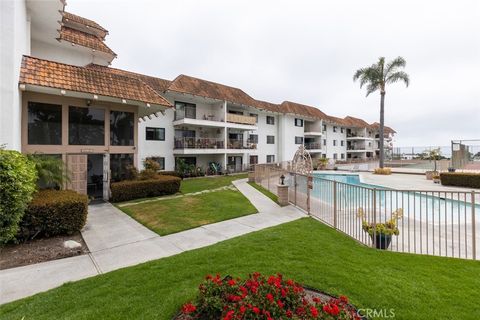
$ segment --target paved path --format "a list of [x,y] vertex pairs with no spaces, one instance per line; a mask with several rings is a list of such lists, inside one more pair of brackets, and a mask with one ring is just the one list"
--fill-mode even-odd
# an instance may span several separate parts
[[298,219],[305,216],[302,212],[291,206],[281,207],[247,183],[245,178],[232,183],[248,198],[257,209],[259,213],[228,220],[161,237],[137,222],[110,204],[106,203],[90,206],[87,223],[82,233],[84,239],[90,250],[89,254],[0,271],[0,304],[15,300],[57,287],[66,282],[79,280],[103,273],[149,261],[178,254],[182,252],[214,244],[221,241],[262,229]]

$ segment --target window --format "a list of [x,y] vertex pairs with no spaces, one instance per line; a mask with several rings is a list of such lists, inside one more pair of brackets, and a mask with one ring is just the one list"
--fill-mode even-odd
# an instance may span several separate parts
[[344,140],[341,140],[341,146],[344,146]]
[[256,155],[252,156],[250,156],[249,161],[250,165],[257,164],[258,164],[258,156]]
[[248,140],[249,143],[258,143],[258,134],[250,134]]
[[179,120],[185,118],[196,119],[196,104],[189,103],[177,101],[175,101],[175,120]]
[[129,166],[133,166],[134,163],[133,158],[133,154],[110,154],[110,165],[111,177],[111,181],[114,182],[125,180],[127,172]]
[[130,112],[114,111],[110,111],[110,144],[116,146],[134,146],[134,113]]
[[303,119],[295,118],[295,126],[299,127],[303,127]]
[[177,165],[179,160],[183,160],[185,163],[187,165],[196,167],[196,157],[177,157],[176,160],[175,164],[175,168],[177,168]]
[[341,128],[341,132],[343,135],[344,131],[344,128]]
[[146,127],[146,140],[161,141],[165,141],[165,128]]
[[337,140],[333,140],[333,146],[336,146],[337,144]]
[[56,105],[32,102],[28,102],[28,144],[35,145],[62,145],[62,109],[61,105]]
[[333,159],[337,159],[337,153],[334,153],[333,155]]
[[79,107],[69,106],[69,145],[105,145],[105,111],[104,109],[89,107]]
[[372,145],[371,141],[370,143],[369,141],[368,146],[371,147]]
[[243,115],[243,112],[242,111],[232,110],[228,110],[228,113],[233,114],[239,115]]
[[326,154],[322,154],[322,158],[326,158]]
[[269,163],[274,163],[275,161],[275,155],[267,155],[266,158],[266,162]]
[[345,154],[343,152],[341,155],[341,159],[345,159]]
[[323,145],[326,146],[327,144],[327,140],[325,139],[323,139]]
[[146,159],[151,160],[158,162],[157,163],[159,164],[160,168],[160,170],[165,170],[165,158],[163,157],[150,157]]
[[275,142],[275,136],[269,136],[265,137],[267,138],[267,144],[274,144]]
[[272,116],[266,116],[266,123],[270,125],[274,125],[275,123],[275,118]]
[[295,136],[295,144],[303,144],[303,137],[301,137]]
[[327,127],[324,123],[322,131],[325,132],[327,131]]
[[335,125],[333,128],[333,132],[337,132],[337,127]]
[[249,116],[251,117],[253,117],[257,120],[254,122],[258,123],[258,114],[256,114],[250,113]]

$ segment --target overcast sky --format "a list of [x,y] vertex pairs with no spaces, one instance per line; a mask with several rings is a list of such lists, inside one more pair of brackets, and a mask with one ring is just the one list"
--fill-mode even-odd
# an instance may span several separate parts
[[379,121],[379,94],[375,93],[366,98],[364,90],[351,80],[356,69],[372,64],[381,56],[391,59],[400,55],[407,60],[406,72],[410,74],[411,82],[409,89],[402,84],[395,84],[386,89],[386,123],[397,131],[396,146],[449,145],[451,139],[480,139],[480,0],[422,1],[359,0],[299,1],[259,0],[255,1],[211,0],[171,1],[123,0],[109,1],[69,0],[66,10],[94,20],[110,31],[106,42],[118,55],[111,66],[168,79],[185,74],[241,88],[254,98],[277,103],[287,100],[315,106],[328,114],[341,117],[350,115],[362,118],[369,122]]

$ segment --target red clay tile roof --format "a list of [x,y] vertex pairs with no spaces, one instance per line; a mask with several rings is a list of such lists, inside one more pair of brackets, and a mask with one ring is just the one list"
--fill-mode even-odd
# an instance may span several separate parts
[[361,119],[349,116],[348,116],[343,119],[343,120],[345,124],[346,125],[350,127],[365,128],[369,128],[370,126],[367,122]]
[[120,69],[103,66],[95,64],[90,64],[85,67],[88,68],[93,69],[105,72],[109,72],[125,76],[130,77],[136,78],[146,83],[147,84],[160,94],[164,93],[167,90],[172,81],[164,79],[132,72]]
[[337,125],[346,126],[347,124],[344,119],[338,117],[332,116],[328,116],[328,118],[326,120],[329,122]]
[[172,106],[169,102],[148,85],[142,81],[134,78],[112,73],[104,72],[88,68],[69,65],[27,56],[23,56],[19,83],[60,89],[79,92],[130,100],[168,107]]
[[98,37],[94,35],[77,30],[68,27],[62,26],[60,31],[60,35],[59,40],[63,40],[82,46],[110,54],[116,57],[116,54]]
[[295,114],[313,118],[321,119],[325,119],[324,120],[328,118],[328,116],[320,110],[318,108],[301,104],[289,101],[284,101],[280,106],[281,112]]
[[84,18],[74,14],[67,12],[63,11],[63,20],[75,22],[89,27],[94,28],[98,30],[107,33],[109,32],[97,23],[96,22],[89,19]]
[[240,104],[250,106],[255,106],[255,100],[243,91],[240,89],[209,81],[184,75],[182,74],[175,78],[171,83],[167,91],[171,91],[183,93],[220,100],[225,100],[232,103]]
[[[393,134],[398,133],[395,130],[390,127],[386,126],[384,126],[384,132],[389,134]],[[379,130],[380,124],[377,122],[375,122],[370,125],[371,128]]]
[[280,107],[278,104],[271,103],[266,101],[259,100],[255,100],[255,105],[253,105],[253,107],[263,110],[273,112],[281,112]]

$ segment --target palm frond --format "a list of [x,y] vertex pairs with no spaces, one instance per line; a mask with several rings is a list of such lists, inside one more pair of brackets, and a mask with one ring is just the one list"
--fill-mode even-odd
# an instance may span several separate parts
[[367,90],[366,97],[367,97],[372,93],[378,90],[380,87],[378,83],[371,83],[367,86]]
[[402,57],[400,56],[387,63],[385,70],[385,74],[386,78],[392,73],[395,73],[398,68],[404,68],[406,65],[406,60]]
[[387,77],[386,82],[387,83],[389,84],[399,82],[397,81],[402,81],[405,83],[406,87],[408,87],[410,82],[409,76],[406,72],[402,71],[398,71],[396,72],[391,74]]

